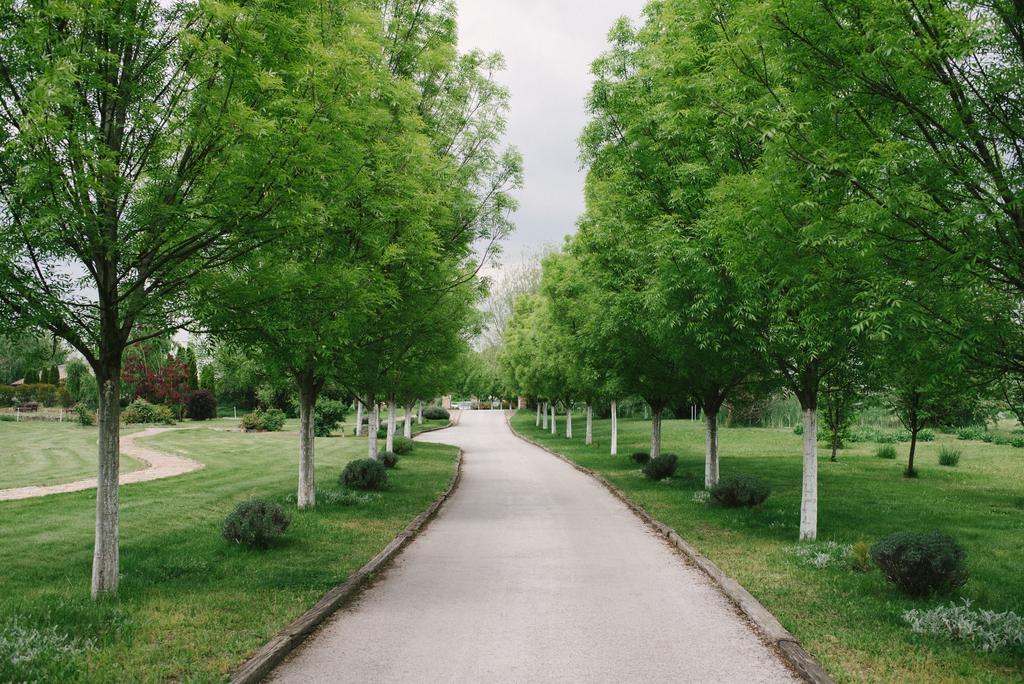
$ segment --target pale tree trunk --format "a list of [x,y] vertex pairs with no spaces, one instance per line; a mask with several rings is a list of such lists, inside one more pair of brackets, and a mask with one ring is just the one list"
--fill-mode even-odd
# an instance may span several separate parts
[[542,410],[541,403],[537,401],[536,410],[535,423],[535,427],[540,427],[541,421],[541,414]]
[[395,399],[390,399],[388,403],[388,419],[386,437],[386,444],[385,451],[389,452],[393,452],[394,440],[396,429],[396,419],[397,407]]
[[557,427],[556,406],[555,402],[552,402],[550,411],[551,415],[550,426],[550,430],[552,435],[557,435]]
[[378,444],[377,433],[379,429],[380,417],[379,405],[375,398],[372,403],[372,408],[370,414],[370,419],[368,425],[368,457],[376,461],[378,454]]
[[706,441],[705,486],[708,490],[719,483],[719,475],[718,438],[717,409],[713,411],[705,411],[706,427]]
[[421,399],[417,404],[417,424],[422,426],[423,422],[423,403]]
[[586,406],[586,421],[585,444],[588,446],[592,444],[593,440],[593,407],[589,402]]
[[611,414],[611,427],[610,450],[610,455],[614,456],[617,455],[618,429],[617,401],[612,399],[610,408]]
[[542,421],[542,429],[547,431],[549,422],[548,415],[548,402],[543,402]]
[[412,439],[412,403],[407,403],[404,407],[404,423],[403,434],[405,438]]
[[110,369],[108,377],[100,377],[97,418],[99,427],[98,456],[98,472],[96,496],[96,518],[94,552],[92,571],[91,594],[94,599],[117,592],[119,580],[119,463],[120,369]]
[[652,407],[651,412],[651,434],[650,455],[651,459],[657,458],[660,454],[661,450],[661,411],[657,410]]
[[315,506],[315,463],[314,446],[315,442],[314,425],[314,417],[316,398],[316,391],[314,379],[311,375],[303,375],[298,378],[300,419],[300,453],[297,504],[299,509],[307,509]]
[[573,436],[572,431],[572,407],[567,405],[566,422],[566,439],[572,439]]
[[355,436],[361,436],[362,432],[362,424],[363,404],[357,397],[356,402],[356,421]]
[[815,408],[803,408],[803,479],[800,526],[800,540],[816,540],[817,530],[817,417]]

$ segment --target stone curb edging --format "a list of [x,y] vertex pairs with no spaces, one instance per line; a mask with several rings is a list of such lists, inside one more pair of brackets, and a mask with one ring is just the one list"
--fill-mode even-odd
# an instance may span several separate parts
[[[230,684],[253,684],[260,681],[295,649],[325,620],[357,595],[370,579],[398,555],[434,516],[455,490],[461,480],[463,461],[463,450],[459,449],[456,459],[456,471],[444,492],[425,511],[420,514],[382,550],[343,583],[325,593],[317,603],[279,632],[230,676]],[[443,429],[450,426],[440,426],[432,429]]]
[[706,574],[725,596],[749,619],[768,642],[777,649],[787,664],[799,674],[804,680],[813,684],[835,684],[834,680],[802,646],[796,638],[752,595],[739,583],[727,575],[716,565],[679,536],[675,530],[654,518],[601,475],[581,465],[520,433],[511,426],[511,414],[506,413],[506,421],[511,432],[520,439],[553,455],[579,471],[590,476],[602,485],[644,522],[656,531]]

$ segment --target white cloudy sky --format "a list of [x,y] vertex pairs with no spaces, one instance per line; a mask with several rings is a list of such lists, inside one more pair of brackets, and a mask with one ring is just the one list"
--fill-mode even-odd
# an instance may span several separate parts
[[607,46],[607,33],[616,19],[624,15],[638,20],[645,0],[456,0],[459,8],[460,42],[462,49],[477,48],[504,53],[508,68],[499,80],[510,89],[512,97],[507,140],[524,154],[525,186],[519,194],[520,208],[515,217],[517,231],[505,244],[503,261],[510,262],[547,241],[560,244],[564,235],[575,231],[575,223],[582,210],[583,173],[579,170],[577,138],[586,121],[584,102],[591,85],[590,64]]

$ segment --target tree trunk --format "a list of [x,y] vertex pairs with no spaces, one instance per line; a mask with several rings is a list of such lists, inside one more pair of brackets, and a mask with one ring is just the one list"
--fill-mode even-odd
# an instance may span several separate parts
[[548,402],[543,402],[542,421],[542,429],[547,431],[549,422],[548,417]]
[[541,403],[537,401],[536,410],[535,423],[535,427],[540,427],[541,421],[541,414],[542,410]]
[[377,434],[379,429],[380,417],[379,403],[374,398],[372,405],[368,427],[368,457],[376,461],[378,454],[378,443]]
[[417,424],[422,426],[423,422],[423,403],[421,399],[417,404]]
[[315,506],[315,447],[314,416],[317,394],[314,379],[311,374],[302,374],[297,379],[299,394],[300,424],[300,453],[297,504],[299,509],[307,509]]
[[551,416],[550,425],[550,430],[552,435],[557,435],[557,427],[556,406],[556,402],[551,402],[550,412]]
[[355,436],[361,436],[362,432],[362,423],[363,405],[361,401],[357,397],[356,402],[356,421]]
[[99,390],[97,415],[99,428],[98,453],[98,472],[96,496],[96,519],[91,591],[93,599],[117,592],[119,580],[119,463],[120,369],[116,366],[103,373],[99,373]]
[[585,443],[587,446],[592,445],[593,439],[593,407],[589,402],[586,407],[586,426]]
[[815,406],[803,407],[803,479],[800,526],[800,540],[815,540],[817,532],[817,415]]
[[617,401],[612,399],[610,408],[611,416],[611,427],[610,450],[610,455],[614,456],[617,455],[618,429]]
[[650,455],[651,459],[657,458],[661,452],[661,424],[662,422],[661,411],[651,406],[651,428]]
[[914,427],[911,431],[911,438],[908,462],[907,469],[905,473],[905,477],[915,477],[914,463],[916,448],[917,437],[920,427]]
[[718,430],[717,419],[718,409],[711,411],[705,411],[706,427],[706,452],[705,475],[705,487],[709,489],[718,484],[719,478],[718,437]]
[[396,402],[393,398],[388,401],[388,416],[385,451],[389,452],[393,452],[395,432],[396,432],[396,420],[397,406]]
[[832,431],[831,450],[831,455],[830,460],[833,462],[837,462],[837,452],[839,447],[839,443],[840,439],[837,431]]
[[404,407],[404,425],[403,434],[405,438],[410,439],[412,438],[412,403],[407,403]]
[[572,439],[573,436],[572,431],[572,410],[571,406],[567,406],[566,419],[566,439]]

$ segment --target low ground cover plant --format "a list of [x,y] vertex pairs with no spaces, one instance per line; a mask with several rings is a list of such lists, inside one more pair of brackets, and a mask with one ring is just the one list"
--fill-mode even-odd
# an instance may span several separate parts
[[988,432],[985,426],[977,425],[960,428],[957,431],[957,437],[961,440],[971,440],[988,442],[992,442],[994,438],[992,434]]
[[960,450],[944,446],[940,450],[938,457],[938,461],[940,465],[951,467],[956,467],[959,463],[962,455]]
[[225,520],[222,530],[222,535],[226,540],[254,548],[265,549],[270,547],[277,539],[281,537],[290,525],[291,519],[278,504],[268,501],[256,499],[239,503]]
[[877,449],[875,455],[879,458],[889,460],[893,460],[897,458],[897,452],[895,447],[890,444],[884,444]]
[[678,466],[678,457],[676,454],[666,453],[652,459],[644,465],[643,470],[644,475],[649,479],[657,481],[663,480],[670,477],[675,474]]
[[963,586],[970,576],[965,563],[965,552],[958,542],[949,535],[936,530],[931,532],[915,532],[905,531],[892,534],[877,542],[871,549],[871,556],[886,578],[900,590],[912,597],[924,597],[934,594],[948,594]]
[[792,547],[788,552],[801,564],[821,569],[834,566],[849,564],[851,559],[852,546],[848,544],[841,544],[834,541],[827,541],[818,543],[805,543]]
[[377,460],[367,459],[358,459],[347,463],[340,477],[340,484],[350,489],[366,491],[383,490],[388,483],[388,475],[385,466]]
[[953,603],[928,609],[913,609],[903,612],[903,619],[914,633],[958,641],[969,641],[982,651],[990,652],[1008,649],[1024,650],[1024,618],[1012,611],[998,612],[973,608],[970,600],[964,598],[961,604]]
[[744,475],[733,475],[724,478],[717,484],[710,489],[711,499],[718,505],[731,508],[742,507],[755,507],[764,502],[770,494],[771,490],[767,483],[756,477]]

